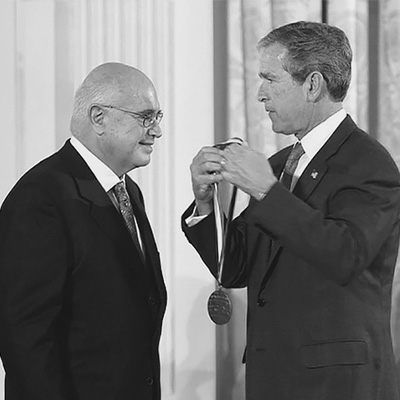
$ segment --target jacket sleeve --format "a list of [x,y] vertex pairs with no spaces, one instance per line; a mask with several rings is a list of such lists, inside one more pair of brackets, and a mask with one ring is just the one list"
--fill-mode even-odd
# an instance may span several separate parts
[[[270,258],[271,240],[280,246],[282,255],[288,252],[342,285],[348,284],[353,278],[358,276],[375,261],[380,265],[385,263],[394,264],[397,251],[400,222],[400,178],[398,170],[386,153],[373,151],[369,154],[363,154],[349,163],[349,159],[336,161],[315,191],[312,202],[297,197],[277,182],[262,201],[252,201],[242,215],[233,221],[231,243],[227,246],[226,265],[223,275],[224,287],[242,287],[247,285],[253,258],[252,251],[256,251],[261,235],[266,260]],[[212,222],[200,222],[198,227],[186,229],[190,243],[194,245],[209,268],[216,271],[210,254]]]
[[[215,219],[215,214],[212,213],[192,227],[188,226],[185,221],[192,214],[195,203],[192,203],[183,214],[181,222],[183,231],[186,237],[196,250],[207,267],[217,281],[219,271],[217,247],[217,237]],[[239,217],[232,222],[229,231],[229,240],[226,245],[229,249],[225,252],[226,256],[223,266],[222,282],[224,287],[229,288],[241,288],[246,286],[248,281],[248,277],[245,258],[246,250],[245,244],[246,228],[243,218]]]
[[[260,203],[253,202],[246,215],[247,223],[269,233],[282,247],[283,251],[290,252],[339,283],[345,285],[371,265],[381,252],[385,254],[385,246],[392,246],[391,235],[398,236],[399,227],[400,185],[398,173],[392,169],[392,171],[371,173],[336,184],[336,188],[325,195],[324,205],[325,211],[315,208],[298,198],[284,188],[280,183],[276,183],[266,197]],[[394,258],[397,253],[396,247],[391,253]]]
[[67,279],[68,261],[67,240],[60,215],[55,204],[42,188],[31,184],[20,184],[12,191],[4,203],[0,215],[0,351],[6,373],[6,381],[14,383],[9,387],[17,387],[18,393],[13,393],[17,399],[45,399],[60,400],[73,399],[67,393],[67,382],[60,359],[59,337],[55,333],[57,323],[63,304],[63,293]]

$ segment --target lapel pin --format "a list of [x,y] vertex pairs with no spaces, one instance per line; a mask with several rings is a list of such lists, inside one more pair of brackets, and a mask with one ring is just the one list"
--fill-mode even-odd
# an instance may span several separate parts
[[314,179],[316,179],[318,175],[318,172],[315,170],[313,170],[311,174],[311,177]]

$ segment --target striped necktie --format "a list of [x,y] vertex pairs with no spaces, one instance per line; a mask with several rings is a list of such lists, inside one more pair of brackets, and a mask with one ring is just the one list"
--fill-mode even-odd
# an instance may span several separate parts
[[283,173],[280,180],[283,185],[289,190],[291,190],[291,185],[294,173],[297,167],[300,157],[305,153],[303,148],[300,142],[297,142],[290,153],[285,165]]

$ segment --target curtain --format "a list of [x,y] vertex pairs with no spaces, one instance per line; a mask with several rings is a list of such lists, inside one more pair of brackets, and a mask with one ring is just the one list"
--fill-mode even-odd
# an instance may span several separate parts
[[[258,74],[259,62],[256,46],[258,40],[275,27],[298,20],[304,20],[326,22],[338,26],[347,33],[353,49],[353,73],[351,86],[344,104],[345,109],[353,117],[360,127],[384,144],[400,167],[400,114],[398,110],[400,103],[400,2],[396,0],[349,0],[345,2],[337,0],[228,0],[222,12],[220,3],[216,17],[216,22],[226,17],[226,30],[219,35],[226,34],[226,68],[227,72],[226,97],[228,105],[226,109],[225,134],[229,137],[238,136],[246,138],[252,147],[259,149],[269,156],[288,144],[294,139],[273,133],[269,119],[256,99],[259,82]],[[219,400],[238,400],[244,398],[244,368],[240,363],[245,341],[245,293],[241,291],[231,291],[235,312],[232,322],[218,332],[218,396]],[[392,333],[397,363],[400,373],[400,267],[397,267],[393,286]]]
[[[383,0],[376,4],[380,4],[379,13],[379,49],[374,51],[379,61],[378,70],[377,100],[375,104],[377,109],[378,138],[392,154],[398,166],[400,167],[400,116],[399,112],[400,98],[400,2],[397,0]],[[393,287],[392,318],[392,334],[396,359],[400,379],[400,258],[398,257],[397,265]]]

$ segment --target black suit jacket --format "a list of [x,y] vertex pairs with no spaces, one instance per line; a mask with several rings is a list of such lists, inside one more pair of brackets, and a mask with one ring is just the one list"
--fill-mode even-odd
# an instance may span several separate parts
[[160,399],[160,367],[158,349],[162,321],[166,304],[166,295],[157,248],[144,208],[143,198],[138,186],[127,177],[127,186],[139,225],[146,253],[146,266],[142,260],[119,213],[85,162],[68,141],[62,149],[27,172],[14,187],[2,205],[0,216],[0,352],[6,372],[6,400],[85,400]]
[[[225,259],[223,285],[227,287],[248,287],[248,310],[246,368],[246,400],[274,399],[280,400],[398,400],[399,396],[390,330],[390,315],[392,282],[399,240],[400,180],[398,169],[385,149],[361,130],[347,117],[306,168],[292,194],[277,182],[262,201],[251,201],[248,207],[232,224],[232,236]],[[193,203],[183,216],[183,230],[213,274],[216,274],[215,228],[213,214],[190,229],[184,222],[193,209]],[[290,150],[286,148],[269,159],[277,177],[281,173]]]

